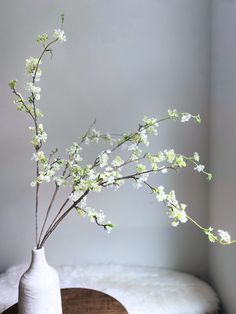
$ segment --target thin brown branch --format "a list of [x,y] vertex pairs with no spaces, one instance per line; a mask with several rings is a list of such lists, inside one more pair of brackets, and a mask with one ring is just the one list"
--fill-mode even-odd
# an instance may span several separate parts
[[[164,169],[169,169],[177,171],[178,170],[174,167],[170,166],[166,166],[166,167],[159,168],[155,170],[152,169],[141,172],[137,172],[133,174],[118,178],[115,178],[114,180],[115,182],[123,180],[132,179],[133,179],[137,180],[138,178],[139,177],[144,174],[153,173],[159,172]],[[101,186],[105,187],[115,184],[113,183],[107,184],[107,182],[101,182]]]
[[[36,226],[36,245],[37,247],[38,239],[38,216],[39,200],[39,191],[40,185],[38,181],[36,184],[35,204],[35,218],[36,222],[35,220]],[[38,178],[39,174],[39,163],[37,160],[36,167],[36,178]],[[36,148],[36,152],[38,151]]]
[[88,194],[90,190],[88,189],[87,189],[78,200],[71,205],[54,223],[48,230],[43,239],[41,242],[39,247],[42,248],[42,247],[47,239],[48,239],[51,234],[57,227],[61,222],[69,213],[84,197]]
[[54,43],[58,41],[58,38],[55,39],[46,45],[39,58],[36,66],[32,81],[32,83],[35,83],[36,76],[40,62],[41,62],[43,56],[50,46]]
[[[36,245],[38,248],[39,243],[38,242],[38,213],[39,193],[39,184],[37,181],[36,188],[35,206],[35,210],[36,228]],[[39,58],[36,66],[34,74],[32,80],[33,85],[35,82],[36,77],[38,69],[40,63],[42,58],[46,51],[48,51],[49,46],[58,41],[58,38],[56,38],[56,39],[52,41],[47,45],[46,45]],[[35,100],[35,96],[32,92],[32,99],[34,114],[35,131],[36,137],[38,134],[38,126],[36,109]],[[37,160],[36,170],[37,178],[39,175],[39,164]],[[40,145],[36,147],[35,148],[36,153],[38,152],[42,145],[42,140],[40,144]]]
[[51,210],[52,206],[54,202],[59,189],[59,187],[56,183],[56,185],[52,198],[48,207],[44,221],[42,227],[39,238],[37,245],[38,246],[41,241],[42,236],[46,223],[48,219],[49,214]]
[[96,117],[94,120],[87,130],[84,135],[83,134],[80,142],[79,145],[83,143],[87,136],[90,132],[92,128],[96,123]]
[[130,159],[130,157],[123,163],[121,165],[114,167],[110,170],[105,171],[107,172],[111,172],[123,167],[131,163],[145,159],[146,155],[145,153],[144,155],[138,158],[134,159]]
[[58,152],[58,148],[57,148],[51,152],[48,159],[48,162],[50,162],[51,158]]
[[[60,215],[64,208],[67,204],[69,200],[68,197],[64,202],[60,208],[58,212],[54,218],[46,231],[44,236],[43,239],[47,236],[47,235],[55,222]],[[43,243],[41,242],[44,240],[40,241],[39,246],[40,247],[42,247],[41,243]]]

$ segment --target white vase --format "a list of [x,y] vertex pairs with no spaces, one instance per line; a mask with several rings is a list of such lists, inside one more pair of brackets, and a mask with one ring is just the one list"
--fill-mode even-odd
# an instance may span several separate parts
[[59,278],[57,272],[53,268],[49,266],[46,260],[44,248],[32,250],[32,257],[31,264],[29,268],[23,275],[20,280],[19,287],[18,312],[20,314],[62,314],[62,310],[60,288]]

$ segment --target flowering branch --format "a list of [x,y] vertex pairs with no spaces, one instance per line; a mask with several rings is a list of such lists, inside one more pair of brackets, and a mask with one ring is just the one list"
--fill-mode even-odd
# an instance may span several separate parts
[[[179,171],[191,164],[194,170],[205,175],[208,180],[212,180],[212,174],[207,172],[201,163],[199,154],[195,152],[191,157],[176,153],[173,149],[167,149],[152,153],[148,150],[150,142],[150,136],[157,136],[159,124],[168,120],[179,121],[183,123],[193,120],[198,123],[202,121],[199,115],[193,115],[186,112],[178,113],[176,109],[169,109],[166,117],[160,119],[144,117],[142,122],[135,131],[122,134],[103,133],[95,129],[95,119],[88,129],[81,137],[79,142],[74,142],[67,150],[67,158],[55,157],[59,150],[57,149],[51,152],[47,157],[42,148],[47,139],[47,134],[44,129],[43,124],[38,121],[44,115],[36,105],[40,98],[41,88],[35,84],[40,81],[42,71],[40,67],[44,56],[48,51],[52,56],[52,46],[57,42],[66,42],[66,37],[63,29],[64,15],[61,15],[61,28],[54,31],[53,38],[50,42],[47,33],[37,36],[37,43],[42,44],[43,49],[39,57],[26,59],[26,71],[32,77],[31,81],[25,85],[30,94],[25,100],[16,88],[17,81],[13,80],[8,84],[16,98],[17,110],[28,113],[35,124],[28,129],[33,133],[32,143],[34,148],[32,160],[36,163],[36,177],[31,183],[31,187],[36,187],[35,208],[36,242],[37,248],[41,248],[54,231],[74,208],[79,215],[88,217],[90,221],[110,232],[114,226],[110,221],[106,222],[106,216],[101,210],[97,211],[87,205],[87,197],[90,192],[99,192],[105,188],[118,189],[129,180],[133,182],[136,188],[148,187],[156,197],[159,202],[163,202],[168,209],[168,215],[175,227],[182,223],[190,221],[206,234],[211,242],[217,242],[224,245],[236,243],[236,240],[231,241],[230,235],[226,231],[218,230],[218,235],[213,233],[213,228],[204,228],[186,213],[187,205],[177,202],[174,189],[166,194],[163,186],[154,187],[148,183],[149,174],[164,175],[170,170]],[[41,184],[53,182],[55,186],[48,207],[45,212],[43,221],[38,238],[39,191]],[[93,163],[82,166],[83,159],[82,154],[84,144],[98,143],[104,141],[111,146],[110,149],[104,150],[95,158]],[[56,213],[55,217],[48,223],[51,211],[54,205],[55,200],[61,188],[67,189],[68,195]],[[47,222],[48,226],[45,232]]]
[[104,228],[106,231],[110,232],[114,226],[114,225],[110,223],[112,222],[108,222],[104,223],[103,222],[105,219],[106,218],[103,212],[101,211],[98,213],[93,210],[95,209],[88,208],[90,209],[86,210],[82,208],[75,206],[76,209],[78,213],[82,216],[87,216],[89,217],[91,222],[96,222],[97,225]]
[[145,184],[155,195],[159,202],[163,202],[165,206],[169,209],[168,214],[171,219],[173,219],[172,224],[174,227],[178,226],[180,222],[185,224],[189,220],[207,235],[210,242],[218,242],[219,244],[226,245],[236,243],[236,240],[232,240],[228,232],[218,229],[218,235],[214,234],[213,232],[214,228],[210,227],[207,228],[202,226],[186,213],[187,204],[181,204],[176,200],[175,191],[172,190],[170,193],[166,194],[164,191],[164,187],[160,186],[156,188],[145,182]]

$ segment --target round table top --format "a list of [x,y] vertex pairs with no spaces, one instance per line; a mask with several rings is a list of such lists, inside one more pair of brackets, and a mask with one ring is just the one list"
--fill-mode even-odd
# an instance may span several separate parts
[[[102,292],[90,289],[80,288],[69,288],[67,289],[62,289],[61,292],[62,296],[62,300],[63,314],[124,314],[128,314],[128,313],[124,306],[118,301],[114,298]],[[17,304],[15,304],[1,314],[14,314],[18,313]]]

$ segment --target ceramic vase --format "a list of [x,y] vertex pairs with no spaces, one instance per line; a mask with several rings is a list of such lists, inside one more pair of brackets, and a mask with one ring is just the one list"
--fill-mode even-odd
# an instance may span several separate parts
[[61,299],[59,278],[57,272],[53,268],[49,266],[46,260],[44,248],[39,249],[33,249],[31,263],[29,268],[23,275],[20,280],[19,287],[18,312],[20,314],[62,314],[62,308]]

